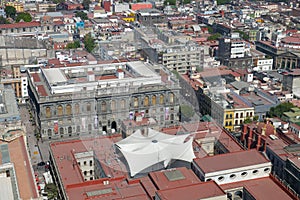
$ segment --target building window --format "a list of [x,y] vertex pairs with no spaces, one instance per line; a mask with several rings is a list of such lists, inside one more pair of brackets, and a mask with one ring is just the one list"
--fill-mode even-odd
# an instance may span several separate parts
[[89,103],[88,102],[86,108],[87,112],[90,112],[91,110],[91,104]]
[[265,173],[269,173],[270,172],[270,168],[265,168],[264,171]]
[[50,118],[51,116],[51,108],[50,107],[46,107],[46,118]]
[[154,94],[152,97],[152,105],[156,105],[156,96]]
[[61,135],[64,134],[64,130],[62,126],[59,130],[59,132]]
[[164,103],[164,95],[160,95],[160,105],[163,105]]
[[52,134],[52,130],[50,129],[48,129],[48,136],[51,136]]
[[80,131],[80,126],[77,126],[76,128],[76,132],[79,133]]
[[113,100],[111,102],[111,109],[112,111],[116,110],[116,102],[117,101]]
[[91,159],[90,161],[90,166],[94,165],[93,164],[93,161]]
[[84,171],[84,176],[87,176],[87,171]]
[[85,167],[87,163],[85,160],[84,163]]
[[75,114],[79,114],[80,112],[80,107],[78,103],[76,103],[75,106]]
[[134,107],[138,107],[138,98],[136,96],[134,99]]
[[238,115],[238,113],[236,113],[235,118],[239,118]]
[[235,120],[235,125],[238,125],[238,120]]
[[220,176],[218,179],[218,181],[223,181],[225,179],[224,176]]
[[243,177],[247,176],[248,173],[246,172],[242,172],[241,175]]
[[93,175],[93,170],[90,170],[90,175]]
[[72,132],[72,127],[70,125],[68,128],[68,133],[71,134]]
[[88,124],[88,131],[92,131],[92,125],[90,124]]
[[243,118],[243,113],[240,113],[240,118]]
[[235,176],[237,175],[234,174],[230,175],[231,180],[232,179],[235,179],[237,177]]
[[101,106],[101,110],[102,112],[106,112],[107,108],[106,107],[106,102],[104,101],[102,101]]
[[125,109],[125,101],[126,100],[122,99],[120,105],[121,103],[121,109]]
[[144,106],[149,106],[149,97],[147,95],[144,99]]
[[171,93],[169,95],[169,101],[172,105],[174,102],[174,95],[175,94]]
[[67,115],[71,115],[72,113],[72,108],[70,104],[69,103],[66,107],[66,113]]
[[63,114],[63,108],[60,104],[57,109],[57,112],[58,116],[62,116]]
[[258,170],[254,170],[252,173],[255,175],[257,175],[259,171]]

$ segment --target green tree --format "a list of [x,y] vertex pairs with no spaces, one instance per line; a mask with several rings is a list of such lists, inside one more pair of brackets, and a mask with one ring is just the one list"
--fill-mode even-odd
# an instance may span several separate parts
[[22,13],[18,13],[16,18],[16,22],[20,22],[22,20],[25,22],[31,22],[32,20],[32,18],[30,14],[25,12],[20,12]]
[[64,3],[66,1],[64,0],[53,0],[53,3],[57,4]]
[[16,14],[16,8],[12,6],[6,6],[4,10],[6,14],[6,16],[14,19]]
[[248,34],[244,32],[239,30],[235,30],[235,32],[237,32],[241,35],[239,36],[245,40],[249,40],[249,35]]
[[75,41],[72,43],[68,43],[66,47],[68,49],[75,49],[80,47],[80,41]]
[[47,199],[56,199],[58,197],[58,193],[57,188],[55,185],[56,184],[50,183],[48,184],[46,184],[44,191],[48,193],[47,197],[49,198]]
[[176,0],[165,0],[164,3],[164,5],[169,5],[167,4],[172,5],[176,5]]
[[223,36],[219,33],[214,33],[216,34],[213,34],[206,39],[210,41],[211,40],[217,40],[217,39],[222,37]]
[[94,49],[96,45],[93,38],[92,37],[90,32],[89,34],[88,34],[84,36],[84,42],[83,40],[85,47],[85,49],[90,53],[91,53],[93,49]]
[[87,10],[89,10],[89,6],[91,3],[91,1],[89,0],[83,0],[82,4],[84,9]]
[[80,17],[81,19],[81,20],[85,21],[83,20],[88,20],[87,14],[85,12],[81,11],[79,13],[78,11],[75,15],[75,17]]
[[230,0],[217,0],[217,5],[222,5],[230,3]]
[[0,16],[0,24],[9,24],[9,21],[5,18],[2,16]]
[[244,124],[250,124],[252,121],[253,120],[249,117],[248,117],[244,120]]
[[284,112],[288,112],[291,108],[295,107],[292,103],[288,102],[283,102],[285,103],[282,103],[278,105],[275,107],[271,107],[269,113],[268,111],[268,116],[270,117],[274,117],[274,116],[278,117],[282,117],[282,116]]

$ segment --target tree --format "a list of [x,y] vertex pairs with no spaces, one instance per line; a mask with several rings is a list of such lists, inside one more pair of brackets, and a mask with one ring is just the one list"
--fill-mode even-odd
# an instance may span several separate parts
[[88,34],[84,36],[84,42],[83,40],[85,47],[85,48],[90,54],[92,51],[95,47],[96,46],[94,40],[91,35],[91,33]]
[[164,5],[169,5],[167,4],[172,5],[176,5],[176,0],[165,0],[164,3]]
[[219,33],[214,33],[216,34],[213,34],[206,39],[210,41],[211,40],[216,40],[221,37],[223,36]]
[[282,103],[278,105],[275,107],[271,107],[269,113],[268,111],[268,116],[271,117],[277,116],[278,117],[282,117],[282,116],[284,112],[288,112],[290,109],[294,107],[295,106],[291,103],[289,102],[286,102]]
[[25,12],[20,12],[22,13],[18,13],[16,18],[16,22],[20,22],[22,20],[25,22],[31,22],[32,20],[32,18],[30,14]]
[[88,20],[87,14],[85,12],[81,11],[79,13],[78,11],[75,15],[75,17],[80,17],[81,19],[81,20],[85,21],[83,20]]
[[0,16],[0,24],[9,24],[9,21],[5,18],[2,16]]
[[234,31],[237,32],[241,35],[239,36],[245,40],[249,40],[249,35],[246,33],[242,31],[238,30]]
[[16,14],[16,8],[12,6],[6,6],[4,10],[6,14],[6,16],[14,19]]
[[75,49],[80,47],[80,42],[78,41],[76,41],[72,43],[68,43],[66,47],[68,49]]
[[244,124],[250,124],[252,121],[253,120],[249,117],[248,117],[244,120]]
[[230,3],[230,0],[217,0],[217,5],[222,5]]
[[82,4],[84,9],[87,10],[89,10],[89,4],[92,2],[89,0],[83,0]]
[[53,0],[53,3],[57,4],[64,3],[66,1],[64,0]]

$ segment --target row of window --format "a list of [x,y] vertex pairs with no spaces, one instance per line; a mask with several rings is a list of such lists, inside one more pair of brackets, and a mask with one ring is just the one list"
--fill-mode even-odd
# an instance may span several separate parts
[[[72,106],[68,103],[65,108],[65,113],[62,105],[58,105],[56,110],[57,112],[57,116],[63,116],[63,114],[68,115],[72,115],[73,111],[72,110]],[[87,103],[85,110],[82,106],[82,110],[80,112],[80,106],[77,102],[74,107],[74,114],[78,114],[81,112],[88,111],[86,112],[91,112],[92,108],[91,107],[91,103]],[[107,112],[107,105],[106,101],[102,101],[101,104],[101,112]],[[110,102],[110,106],[111,110],[116,110],[117,106],[117,101],[113,100]],[[148,106],[150,105],[150,101],[149,96],[146,96],[143,100],[143,106]],[[52,115],[51,109],[48,105],[48,107],[46,107],[46,118],[50,118]],[[138,97],[134,97],[133,104],[134,107],[139,107],[139,99]],[[151,105],[156,105],[157,103],[157,98],[154,94],[151,98]],[[125,109],[126,102],[123,98],[120,102],[120,107],[121,109]],[[174,103],[174,94],[170,92],[169,97],[169,101],[170,103]],[[164,104],[164,95],[160,95],[159,98],[159,103],[160,105]]]
[[[234,179],[238,176],[236,174],[232,174],[228,177],[233,180]],[[242,177],[246,177],[248,174],[248,172],[243,172],[239,175]],[[216,180],[220,181],[220,182],[225,180],[225,177],[223,176],[221,176]],[[255,169],[257,170],[253,170],[252,173],[253,175],[257,175],[259,172],[259,170]],[[266,173],[269,173],[270,172],[270,168],[265,168],[263,171]],[[213,179],[209,178],[207,179],[206,180],[206,181],[210,181]]]
[[[235,116],[235,118],[244,118],[244,113],[236,113]],[[252,117],[253,116],[253,112],[246,112],[246,117]],[[232,119],[232,114],[226,114],[226,119]]]
[[[89,162],[89,166],[93,166],[93,161],[91,159]],[[87,161],[83,161],[83,166],[86,166],[87,165]],[[78,162],[78,165],[81,166],[81,162]]]

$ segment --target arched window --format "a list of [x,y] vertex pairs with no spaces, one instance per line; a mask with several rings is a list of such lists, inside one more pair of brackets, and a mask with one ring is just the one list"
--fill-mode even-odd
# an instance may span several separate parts
[[154,94],[152,97],[152,105],[156,105],[156,96]]
[[79,124],[76,128],[76,132],[79,133],[80,132],[80,128]]
[[107,108],[106,107],[106,102],[104,101],[102,101],[101,106],[101,110],[102,112],[106,112]]
[[52,130],[50,129],[48,129],[48,136],[51,136],[52,134]]
[[164,104],[164,95],[160,95],[160,103],[159,101],[160,105]]
[[144,106],[149,106],[149,97],[147,95],[144,99]]
[[117,101],[113,100],[111,102],[111,109],[112,111],[116,110],[116,102]]
[[71,115],[72,113],[72,107],[69,103],[66,107],[66,115]]
[[64,130],[62,126],[59,130],[60,135],[61,134],[64,134]]
[[174,102],[174,95],[175,94],[171,93],[169,95],[169,101],[172,105]]
[[89,103],[88,102],[86,108],[87,112],[90,112],[91,110],[91,104]]
[[68,128],[68,133],[71,134],[72,132],[72,127],[70,125]]
[[51,117],[51,108],[50,107],[46,107],[46,117],[49,118]]
[[62,116],[63,114],[63,108],[60,104],[57,109],[57,114],[58,116]]
[[125,109],[125,103],[126,103],[124,99],[122,99],[120,105],[121,103],[121,109]]
[[80,112],[80,107],[78,103],[76,103],[75,106],[75,114],[79,114]]
[[138,98],[136,96],[134,99],[134,107],[138,107],[139,102],[138,104]]

